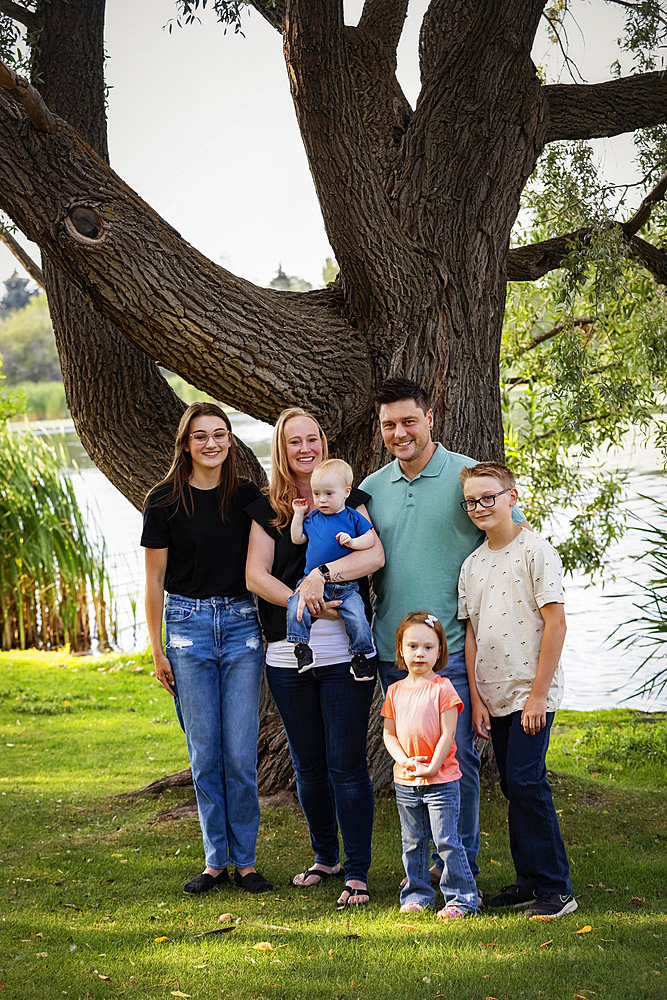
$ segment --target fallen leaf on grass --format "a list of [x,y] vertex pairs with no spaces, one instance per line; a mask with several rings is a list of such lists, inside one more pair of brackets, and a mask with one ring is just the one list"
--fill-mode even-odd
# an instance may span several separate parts
[[576,931],[575,933],[577,934],[581,934],[588,933],[592,931],[592,926],[590,925],[586,925]]
[[629,899],[629,903],[636,905],[640,905],[644,903],[645,902],[645,898],[634,896]]
[[490,947],[497,946],[498,942],[497,938],[490,942],[480,942],[480,947]]
[[588,1000],[588,998],[580,994],[576,993],[573,996],[574,1000]]
[[396,923],[395,926],[399,928],[409,929],[414,930],[416,925],[401,923]]
[[48,957],[48,953],[46,952],[41,952],[36,954],[36,957],[41,958],[46,958]]
[[231,913],[224,913],[224,914],[219,915],[218,920],[220,923],[224,923],[229,921],[233,919],[233,917]]
[[333,959],[333,949],[330,949],[328,953],[329,958],[332,959]]
[[533,921],[542,922],[551,922],[553,919],[553,917],[549,915],[537,915],[529,917],[529,920]]
[[106,982],[113,983],[112,979],[108,976],[104,974],[99,974],[98,972],[98,979],[99,979]]
[[175,991],[171,991],[171,995],[178,997],[184,998],[188,998],[192,996],[184,993],[179,990],[173,990]]
[[158,943],[168,941],[171,939],[167,936],[161,936],[155,938],[154,941]]
[[544,948],[548,947],[553,944],[553,939],[551,939],[541,943],[540,948]]
[[273,950],[273,946],[268,942],[259,942],[253,946],[253,950],[269,951]]

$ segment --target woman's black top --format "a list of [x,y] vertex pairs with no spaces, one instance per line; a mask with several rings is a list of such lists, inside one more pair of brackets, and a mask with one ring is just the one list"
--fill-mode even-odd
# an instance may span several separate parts
[[246,511],[248,505],[261,500],[262,493],[254,483],[244,480],[232,497],[225,522],[220,517],[220,498],[218,489],[203,490],[192,487],[192,517],[180,502],[165,503],[172,486],[163,484],[154,489],[148,497],[144,513],[141,545],[148,548],[168,548],[165,589],[169,593],[192,598],[208,598],[214,596],[240,596],[246,594],[245,571],[251,518]]
[[[293,590],[304,575],[307,545],[295,545],[291,539],[289,525],[281,531],[270,523],[277,516],[265,494],[260,499],[252,503],[246,509],[251,518],[259,524],[275,542],[274,558],[271,570],[272,575]],[[268,643],[286,639],[286,609],[258,597],[258,611],[263,633]],[[354,487],[345,504],[355,509],[364,504],[370,499],[370,495]],[[365,577],[358,581],[361,594],[370,620],[370,607],[368,581]]]

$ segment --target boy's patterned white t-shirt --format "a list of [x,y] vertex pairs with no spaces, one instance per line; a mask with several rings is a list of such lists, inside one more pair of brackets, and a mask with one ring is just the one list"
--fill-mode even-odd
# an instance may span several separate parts
[[[549,603],[564,603],[561,560],[555,549],[535,532],[523,530],[510,544],[501,550],[490,550],[487,539],[464,562],[460,573],[458,619],[470,618],[477,643],[475,675],[479,693],[491,715],[502,716],[523,709],[535,677],[544,628],[544,622],[539,609]],[[556,711],[563,696],[563,672],[560,662],[548,692],[547,711]]]

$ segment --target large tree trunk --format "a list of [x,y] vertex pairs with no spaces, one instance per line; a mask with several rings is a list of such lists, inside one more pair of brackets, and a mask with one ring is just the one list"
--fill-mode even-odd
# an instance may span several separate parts
[[[421,94],[413,112],[395,79],[397,49],[408,0],[366,0],[358,26],[344,27],[341,0],[249,0],[282,35],[293,101],[330,241],[341,268],[340,279],[325,290],[299,294],[259,288],[204,259],[108,167],[104,107],[103,0],[39,0],[34,16],[0,0],[0,8],[30,25],[34,40],[34,74],[48,106],[0,65],[0,206],[40,248],[69,403],[80,437],[95,462],[136,506],[164,470],[182,406],[156,368],[161,363],[209,393],[268,422],[286,405],[299,404],[314,410],[328,433],[333,453],[349,458],[359,478],[384,461],[370,397],[376,383],[393,373],[421,380],[433,390],[436,437],[450,448],[482,459],[503,457],[498,361],[507,276],[529,279],[558,266],[571,243],[568,239],[507,252],[521,193],[545,143],[566,137],[610,134],[667,120],[667,76],[649,73],[587,88],[541,86],[529,55],[546,0],[430,0],[420,35]],[[272,783],[284,781],[286,748],[275,719],[263,727],[262,766]],[[632,249],[658,276],[667,274],[665,254],[636,237],[637,228],[622,229]]]

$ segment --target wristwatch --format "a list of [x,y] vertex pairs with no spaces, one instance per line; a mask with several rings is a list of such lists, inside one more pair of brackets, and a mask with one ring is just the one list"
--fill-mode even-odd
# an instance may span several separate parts
[[317,567],[319,572],[320,572],[324,579],[325,583],[331,583],[331,579],[330,572],[329,568],[327,564],[323,564]]

